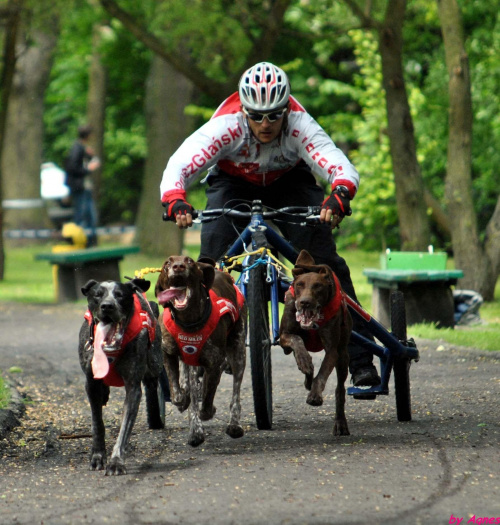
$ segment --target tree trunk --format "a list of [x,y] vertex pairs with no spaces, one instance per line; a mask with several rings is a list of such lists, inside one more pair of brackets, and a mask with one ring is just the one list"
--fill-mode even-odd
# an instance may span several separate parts
[[90,138],[90,144],[94,151],[96,156],[101,159],[101,167],[92,173],[96,203],[99,203],[99,198],[101,190],[101,181],[103,165],[104,145],[104,130],[106,99],[107,79],[107,72],[101,60],[100,46],[103,28],[101,25],[96,25],[93,31],[93,52],[89,70],[89,87],[87,97],[87,123],[92,126],[93,132]]
[[[44,95],[49,79],[54,49],[57,42],[57,33],[55,20],[48,33],[32,29],[24,33],[18,38],[17,49],[18,58],[7,113],[7,118],[1,162],[3,199],[40,199],[40,168],[42,160]],[[19,210],[4,210],[4,226],[11,228],[35,228],[48,225],[48,217],[45,208],[32,208]]]
[[383,86],[385,90],[388,122],[388,133],[390,140],[390,148],[395,180],[397,205],[400,228],[401,245],[403,250],[426,250],[430,240],[430,229],[424,195],[424,186],[419,164],[417,158],[413,124],[404,79],[402,52],[403,46],[402,30],[405,12],[406,0],[389,0],[384,22],[379,29],[379,49],[382,62]]
[[146,106],[145,110],[147,130],[148,154],[145,169],[144,182],[138,214],[137,229],[137,240],[143,252],[156,255],[181,254],[183,242],[183,232],[172,223],[161,222],[164,209],[161,205],[159,188],[162,174],[169,158],[193,129],[192,120],[184,114],[184,107],[191,102],[194,90],[193,84],[180,74],[162,58],[154,56],[146,85]]
[[461,287],[479,291],[485,300],[493,300],[495,285],[499,274],[500,244],[500,204],[497,204],[496,209],[487,229],[486,245],[483,247],[480,242],[472,195],[471,159],[472,137],[472,124],[473,118],[468,57],[465,48],[460,10],[456,0],[438,0],[438,8],[445,50],[445,56],[449,77],[449,130],[445,197],[451,228],[452,243],[456,268],[464,270],[464,277],[460,282]]
[[0,83],[0,280],[4,280],[5,270],[5,255],[3,235],[4,228],[3,209],[2,203],[3,199],[3,187],[2,156],[7,117],[7,110],[15,72],[16,60],[16,44],[18,31],[21,20],[21,12],[23,5],[23,0],[10,0],[8,5],[9,11],[5,30],[2,59],[2,67]]

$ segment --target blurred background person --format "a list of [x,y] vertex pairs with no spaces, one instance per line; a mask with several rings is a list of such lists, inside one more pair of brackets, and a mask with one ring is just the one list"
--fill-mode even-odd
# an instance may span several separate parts
[[97,246],[97,233],[96,229],[98,220],[96,207],[93,194],[93,187],[91,173],[99,168],[101,164],[99,159],[95,157],[92,149],[89,145],[89,138],[92,132],[91,126],[87,125],[83,125],[78,128],[78,138],[73,144],[67,157],[65,166],[66,176],[66,183],[70,190],[74,211],[74,222],[88,231],[87,239],[88,237],[87,247]]

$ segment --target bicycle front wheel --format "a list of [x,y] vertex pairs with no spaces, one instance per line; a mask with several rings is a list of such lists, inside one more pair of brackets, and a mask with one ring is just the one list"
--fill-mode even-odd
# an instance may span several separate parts
[[[265,266],[257,265],[249,271],[249,279],[247,289],[247,305],[249,318],[248,330],[253,396],[257,427],[260,430],[269,430],[272,426],[272,379],[271,356],[271,342],[268,306],[268,287],[265,281]],[[254,262],[255,256],[250,259],[250,265]]]

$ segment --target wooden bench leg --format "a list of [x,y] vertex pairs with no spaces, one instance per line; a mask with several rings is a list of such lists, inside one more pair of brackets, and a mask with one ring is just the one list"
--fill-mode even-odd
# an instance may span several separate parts
[[56,299],[58,303],[61,303],[75,301],[79,298],[77,294],[77,290],[75,284],[75,271],[72,266],[60,265],[57,268],[57,278]]
[[372,313],[374,318],[378,321],[384,326],[389,329],[391,324],[390,307],[390,295],[392,290],[385,288],[374,286],[372,296]]

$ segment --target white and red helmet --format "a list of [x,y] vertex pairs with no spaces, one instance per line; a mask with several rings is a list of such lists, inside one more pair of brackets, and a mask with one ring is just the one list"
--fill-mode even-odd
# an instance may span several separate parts
[[290,84],[287,76],[283,70],[276,66],[268,62],[261,62],[248,69],[242,76],[239,82],[239,94],[242,105],[246,108],[254,111],[265,112],[272,111],[284,107],[288,102],[290,95]]

